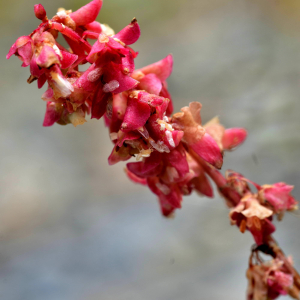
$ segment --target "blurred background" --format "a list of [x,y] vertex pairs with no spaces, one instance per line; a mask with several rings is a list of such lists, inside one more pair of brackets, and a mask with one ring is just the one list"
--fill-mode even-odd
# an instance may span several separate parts
[[[37,0],[2,0],[0,4],[1,44],[1,64],[0,83],[1,95],[0,134],[0,298],[7,300],[144,300],[244,299],[246,287],[245,275],[252,239],[249,233],[242,235],[236,228],[229,225],[228,211],[220,197],[213,199],[202,198],[194,194],[184,199],[183,207],[172,220],[161,218],[156,198],[148,189],[129,182],[123,172],[123,165],[108,166],[107,159],[112,147],[102,121],[89,120],[85,125],[76,127],[55,125],[49,128],[42,127],[45,105],[35,83],[28,85],[29,68],[20,68],[21,62],[13,56],[8,62],[4,57],[17,37],[29,34],[38,24],[32,9]],[[110,25],[117,32],[136,17],[143,33],[133,48],[141,53],[135,62],[138,68],[161,59],[171,52],[174,56],[174,72],[168,80],[176,111],[191,101],[200,101],[203,105],[202,116],[204,123],[217,114],[226,127],[245,127],[249,133],[247,141],[233,153],[226,153],[224,169],[231,168],[261,184],[282,181],[295,185],[294,196],[300,200],[300,100],[300,2],[296,0],[196,0],[177,1],[167,0],[104,0],[104,4],[97,20]],[[300,218],[295,214],[287,214],[274,235],[287,254],[293,254],[296,267],[300,270]],[[87,2],[83,0],[41,1],[51,18],[59,7],[76,10]]]

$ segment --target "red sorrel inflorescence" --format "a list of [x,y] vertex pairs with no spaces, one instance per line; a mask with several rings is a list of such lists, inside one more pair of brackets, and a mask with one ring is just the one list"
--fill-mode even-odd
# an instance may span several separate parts
[[[48,19],[44,8],[40,3],[34,6],[35,16],[43,22],[29,35],[18,38],[9,51],[7,59],[14,54],[23,62],[22,67],[30,67],[29,84],[36,80],[39,89],[47,82],[48,88],[41,97],[46,103],[46,111],[43,126],[51,126],[55,123],[62,125],[71,123],[75,126],[85,124],[87,115],[97,119],[103,117],[113,143],[113,148],[108,160],[110,165],[135,157],[138,162],[127,163],[126,174],[132,181],[149,187],[152,192],[157,195],[162,213],[166,217],[171,216],[175,210],[181,207],[183,195],[190,195],[193,190],[208,197],[213,197],[213,190],[208,177],[214,182],[230,210],[229,216],[231,224],[237,226],[241,232],[250,231],[256,244],[252,248],[247,275],[249,281],[247,300],[268,300],[287,294],[299,300],[300,276],[294,268],[290,257],[286,257],[271,235],[276,230],[272,220],[275,215],[281,220],[285,212],[297,209],[297,203],[290,193],[293,187],[282,182],[261,186],[230,170],[226,171],[225,177],[217,170],[222,168],[224,151],[233,149],[245,140],[247,133],[243,128],[225,129],[216,117],[206,124],[202,125],[200,113],[202,106],[199,102],[193,102],[179,112],[172,115],[173,107],[166,81],[172,71],[173,59],[171,55],[151,65],[135,70],[134,60],[138,54],[129,46],[136,42],[141,34],[136,18],[117,34],[108,26],[95,21],[102,5],[102,0],[94,0],[75,12],[68,10],[60,9],[52,19]],[[60,32],[70,47],[66,49],[56,41]],[[260,252],[273,257],[268,261],[263,261]],[[80,71],[79,66],[85,64],[91,64],[86,71]],[[96,40],[92,46],[86,39]]]

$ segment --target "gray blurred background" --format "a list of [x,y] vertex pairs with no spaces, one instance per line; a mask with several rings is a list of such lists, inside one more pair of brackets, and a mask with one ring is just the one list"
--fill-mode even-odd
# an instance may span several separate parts
[[[161,217],[156,198],[148,189],[131,183],[123,173],[123,165],[108,166],[107,159],[112,147],[102,121],[89,120],[85,125],[76,127],[55,125],[49,128],[42,127],[45,105],[41,98],[42,91],[26,83],[29,73],[28,68],[20,68],[21,62],[13,56],[8,62],[5,57],[12,43],[21,35],[27,35],[39,24],[33,13],[34,0],[0,0],[1,43],[0,182],[0,299],[7,300],[166,300],[224,299],[239,300],[245,298],[246,283],[245,274],[252,239],[248,233],[243,235],[229,225],[228,212],[221,198],[207,199],[193,195],[184,199],[183,207],[172,221]],[[168,81],[177,111],[191,101],[199,101],[203,103],[202,117],[205,122],[217,114],[226,127],[244,127],[250,132],[247,140],[236,152],[226,154],[224,169],[232,168],[261,184],[282,181],[295,185],[294,196],[300,200],[300,162],[299,157],[300,135],[300,100],[300,0],[190,0],[182,1],[160,0],[105,0],[98,21],[109,24],[117,32],[136,17],[140,23],[142,34],[134,49],[141,52],[135,63],[137,68],[161,59],[171,52],[174,56],[174,72]],[[296,267],[300,268],[300,218],[295,214],[287,214],[274,235],[288,254],[293,254]],[[51,18],[59,7],[75,10],[86,2],[82,0],[41,1]]]

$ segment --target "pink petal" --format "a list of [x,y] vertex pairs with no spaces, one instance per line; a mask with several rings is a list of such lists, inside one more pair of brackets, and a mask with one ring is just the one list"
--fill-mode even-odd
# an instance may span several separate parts
[[123,121],[127,107],[127,96],[122,93],[117,94],[113,95],[113,108],[112,119],[115,123],[117,120],[121,120]]
[[145,125],[146,122],[150,116],[151,112],[150,106],[146,103],[138,101],[140,100],[138,99],[133,97],[129,97],[128,101],[128,105],[125,113],[124,120],[122,124],[121,128],[123,131],[136,130]]
[[99,35],[99,33],[97,33],[89,31],[84,31],[82,36],[85,40],[86,38],[91,39],[98,39]]
[[60,64],[59,57],[56,53],[53,48],[47,45],[44,45],[39,55],[37,56],[36,61],[37,65],[41,68],[49,68],[51,65],[56,64]]
[[130,90],[136,87],[138,83],[139,82],[129,76],[124,74],[120,69],[121,66],[118,65],[111,62],[109,65],[108,72],[104,74],[103,79],[106,83],[108,83],[112,81],[114,81],[119,84],[118,85],[114,90],[111,90],[111,92],[116,93],[115,94]]
[[32,42],[32,39],[28,36],[20,36],[16,41],[11,47],[6,57],[8,59],[14,54],[15,54],[17,50],[25,45],[30,42]]
[[179,131],[176,130],[172,131],[172,137],[176,148],[178,146],[184,135],[184,132],[183,131]]
[[163,216],[167,217],[172,216],[176,208],[170,205],[169,202],[164,199],[159,198],[160,208],[161,206],[161,212]]
[[30,72],[33,76],[37,77],[41,76],[44,72],[44,69],[41,70],[38,66],[36,61],[36,57],[34,57],[31,59],[30,66]]
[[[122,69],[122,60],[124,57],[118,53],[119,52],[113,50],[109,47],[106,47],[100,51],[102,52],[97,54],[96,63],[97,67],[99,67],[105,69],[105,72],[102,73],[108,72],[110,71],[109,69],[113,67],[120,71],[124,71]],[[110,65],[110,63],[114,63],[116,65],[112,66]],[[124,74],[128,74],[127,72],[123,72]],[[127,54],[129,53],[128,51]]]
[[[113,124],[111,123],[116,124],[112,122],[111,119],[108,118],[106,114],[104,114],[103,119],[104,119],[104,123],[106,127],[109,127]],[[109,132],[117,132],[113,130],[111,131]]]
[[138,24],[136,19],[134,18],[129,25],[128,25],[113,37],[118,39],[127,45],[130,45],[136,42],[140,36],[140,28]]
[[131,74],[134,70],[135,68],[134,59],[131,53],[132,52],[128,52],[128,54],[123,57],[122,58],[122,63],[123,73],[126,74]]
[[269,289],[271,289],[274,294],[274,298],[272,298],[270,299],[274,299],[278,297],[278,293],[282,295],[287,295],[289,288],[293,286],[293,276],[290,274],[285,273],[280,271],[274,271],[271,277],[268,278],[267,283],[268,283]]
[[102,28],[100,23],[96,21],[94,21],[90,23],[85,25],[85,28],[89,31],[96,33],[100,33],[102,32]]
[[160,106],[156,107],[156,111],[160,119],[164,119],[163,118],[168,109],[170,102],[171,101],[167,98],[162,98],[164,99],[163,102]]
[[9,59],[12,55],[16,53],[17,49],[16,43],[14,43],[11,47],[7,55],[6,54],[6,59]]
[[166,115],[169,116],[172,114],[174,109],[172,100],[171,96],[168,91],[166,86],[166,82],[163,82],[162,87],[162,91],[161,89],[160,96],[161,96],[170,100],[168,105],[165,111],[166,111]]
[[142,185],[147,185],[147,180],[144,178],[140,178],[131,172],[126,168],[125,169],[124,168],[125,172],[130,180],[136,183],[138,183]]
[[113,97],[112,96],[111,93],[103,93],[101,84],[99,87],[97,91],[94,96],[92,104],[91,117],[92,118],[100,119],[104,114],[106,112],[106,108],[108,100]]
[[199,156],[209,163],[215,167],[219,169],[222,167],[223,162],[223,158],[220,149],[215,141],[209,134],[205,133],[203,137],[194,144],[189,144],[189,147],[195,151]]
[[131,158],[131,156],[129,152],[130,151],[130,147],[128,147],[122,146],[121,148],[116,145],[115,146],[112,152],[108,158],[108,161],[109,165],[113,165],[121,161],[125,161]]
[[103,2],[102,0],[94,0],[82,7],[76,11],[70,14],[70,16],[75,22],[77,26],[81,25],[85,25],[90,23],[94,21],[99,13]]
[[71,65],[75,63],[75,62],[78,58],[78,55],[73,54],[65,51],[61,51],[62,57],[64,58],[60,59],[61,65],[61,69],[65,69],[70,67]]
[[224,150],[230,150],[236,147],[241,144],[245,140],[247,136],[247,132],[245,129],[241,128],[229,128],[231,129],[226,129],[224,135],[222,139],[222,142]]
[[196,190],[201,193],[201,194],[211,198],[213,197],[213,190],[209,181],[207,177],[204,172],[201,172],[199,176],[193,179],[192,182],[194,185],[195,190]]
[[151,155],[142,162],[138,162],[128,163],[127,166],[128,170],[137,176],[141,178],[143,178],[152,177],[157,175],[161,172],[162,168],[162,164],[161,157],[159,152],[153,152]]
[[283,182],[280,182],[268,187],[263,187],[262,195],[263,195],[264,200],[266,200],[273,206],[275,211],[278,212],[288,210],[293,210],[297,206],[297,202],[289,193],[293,190],[293,186],[288,185]]
[[[88,56],[86,58],[87,61],[91,63],[94,63],[98,58],[102,50],[103,51],[105,48],[105,43],[100,43],[98,37],[98,39],[94,44],[92,47],[91,51],[90,51]],[[100,34],[99,38],[101,36]]]
[[45,101],[53,101],[54,95],[53,89],[52,88],[48,88],[43,94],[41,98]]
[[[91,63],[97,62],[96,61],[100,58],[101,60],[101,54],[103,54],[103,52],[108,51],[115,55],[120,55],[120,53],[123,57],[130,54],[130,50],[126,48],[118,42],[116,41],[112,38],[101,32],[97,40],[94,44],[89,52],[89,54],[86,59]],[[106,63],[110,62],[109,61],[109,60],[105,62]]]
[[139,92],[139,101],[146,103],[151,106],[154,107],[155,107],[159,106],[163,104],[165,100],[163,97],[160,97],[156,95],[147,93],[148,92],[141,92],[143,91]]
[[180,176],[181,177],[185,176],[189,171],[189,167],[187,161],[185,152],[184,148],[181,143],[181,145],[180,146],[173,150],[169,153],[164,153],[163,155],[163,159],[169,164],[175,168]]
[[74,84],[74,88],[82,89],[83,90],[87,92],[94,92],[97,87],[101,84],[100,81],[100,77],[102,74],[102,70],[99,68],[94,64],[92,64],[76,81]]
[[139,89],[142,90],[146,90],[148,93],[157,95],[161,92],[162,86],[162,84],[159,78],[154,74],[150,73],[151,74],[146,75],[141,79],[139,80],[140,82],[138,86]]
[[85,50],[85,48],[83,44],[79,44],[79,43],[64,35],[63,34],[64,39],[65,39],[72,50],[73,53],[77,55],[81,58],[86,57]]
[[111,117],[109,120],[109,127],[110,133],[115,132],[119,132],[125,113],[127,106],[127,96],[126,96],[123,93],[119,94],[113,95],[112,108],[112,112]]
[[50,102],[47,102],[46,112],[45,115],[43,125],[44,126],[46,127],[51,126],[61,118],[63,108],[61,104],[57,104],[49,101]]
[[[107,45],[113,50],[118,51],[120,53],[124,54],[124,55],[128,53],[129,51],[129,49],[123,47],[125,46],[113,38],[111,37],[106,36],[108,39]],[[100,33],[99,40],[101,35]]]
[[150,65],[144,67],[139,70],[146,75],[152,73],[154,73],[161,81],[165,81],[170,75],[172,71],[173,63],[173,59],[171,54],[165,58],[157,62]]
[[92,47],[88,42],[81,38],[81,36],[76,32],[70,28],[66,26],[65,26],[61,23],[56,22],[52,22],[51,24],[51,28],[55,30],[57,30],[62,33],[62,35],[67,37],[76,42],[77,44],[82,45],[83,49],[87,52],[89,53]]
[[22,67],[25,67],[29,65],[33,54],[32,43],[32,39],[28,36],[21,36],[21,37],[17,39],[17,40],[11,47],[6,57],[8,59],[14,54],[18,56],[23,62]]
[[162,195],[162,193],[159,197],[162,202],[167,202],[171,205],[176,208],[181,208],[182,196],[180,192],[180,191],[175,188],[173,190],[172,188],[170,194],[166,195]]
[[32,44],[33,43],[29,42],[22,47],[18,49],[18,53],[19,55],[23,60],[23,62],[22,67],[26,67],[31,64],[30,63],[33,53],[32,48]]
[[174,185],[172,189],[168,186],[166,187],[170,189],[170,193],[166,196],[158,187],[161,183],[157,177],[149,177],[151,178],[147,178],[147,183],[151,191],[159,197],[159,201],[161,209],[163,215],[167,217],[169,216],[173,213],[176,208],[180,208],[181,206],[182,197],[180,192],[178,188]]
[[[122,93],[122,92],[130,90],[136,87],[138,83],[138,81],[134,80],[134,79],[127,75],[125,75],[120,71],[115,68],[111,67],[110,72],[108,74],[104,74],[103,79],[104,81],[108,83],[112,81],[116,81],[114,82],[118,83],[118,87],[111,91],[115,94]],[[111,65],[116,65],[113,63],[111,63]]]

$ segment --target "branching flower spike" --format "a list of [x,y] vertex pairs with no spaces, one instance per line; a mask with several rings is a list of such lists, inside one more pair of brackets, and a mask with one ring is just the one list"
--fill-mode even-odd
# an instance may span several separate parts
[[[47,103],[43,126],[51,126],[55,123],[65,125],[70,123],[75,126],[84,124],[88,115],[97,119],[104,118],[114,147],[107,161],[111,165],[135,157],[137,161],[128,163],[125,172],[130,180],[148,187],[158,198],[162,214],[167,217],[172,216],[175,210],[181,208],[183,197],[195,191],[208,197],[213,197],[213,190],[209,178],[215,183],[219,192],[224,198],[230,210],[229,218],[232,225],[236,225],[241,232],[250,231],[256,243],[251,252],[247,274],[249,282],[247,300],[270,300],[288,294],[295,299],[299,299],[300,283],[300,276],[294,268],[290,257],[286,257],[272,236],[276,229],[272,221],[275,215],[281,220],[285,212],[297,209],[297,202],[290,194],[293,187],[282,182],[269,185],[260,185],[247,179],[242,175],[230,170],[223,176],[219,170],[222,166],[224,152],[239,146],[246,139],[247,133],[243,128],[235,128],[225,129],[216,117],[203,126],[200,114],[203,105],[194,101],[173,115],[173,105],[166,81],[172,72],[173,61],[172,54],[148,66],[135,70],[134,60],[138,54],[129,46],[136,42],[140,36],[140,28],[135,18],[117,34],[108,26],[97,22],[96,18],[102,6],[102,0],[94,0],[76,11],[60,9],[54,17],[49,19],[43,6],[39,4],[34,6],[34,14],[42,23],[28,36],[19,37],[9,50],[7,58],[16,55],[22,62],[22,67],[30,67],[29,83],[36,81],[39,89],[47,83],[47,89],[41,97]],[[57,42],[57,38],[60,33],[69,46],[68,50]],[[270,255],[270,261],[263,261],[259,253]],[[86,71],[81,71],[80,67],[85,64],[90,64]],[[88,40],[96,40],[92,46]]]

